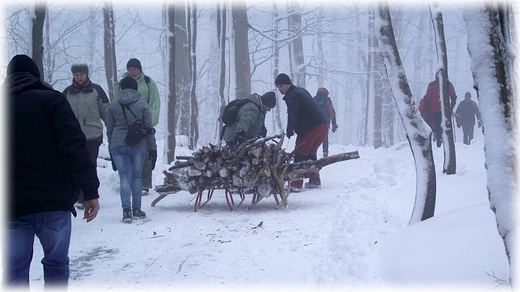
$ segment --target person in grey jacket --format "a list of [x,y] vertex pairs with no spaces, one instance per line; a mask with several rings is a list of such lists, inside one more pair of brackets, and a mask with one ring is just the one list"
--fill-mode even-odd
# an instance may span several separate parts
[[265,136],[265,125],[264,125],[266,113],[276,106],[276,94],[272,91],[270,91],[261,96],[255,93],[251,94],[248,98],[249,102],[245,103],[239,110],[235,122],[229,126],[225,126],[223,138],[227,145],[235,145],[249,139],[261,136]]
[[[142,178],[141,174],[144,161],[147,156],[152,162],[152,170],[155,166],[157,158],[157,149],[156,142],[152,125],[152,119],[150,111],[146,102],[140,98],[140,94],[137,90],[137,82],[132,77],[125,77],[120,83],[122,89],[118,97],[117,102],[113,102],[108,109],[106,123],[109,149],[112,160],[112,166],[114,171],[118,171],[120,179],[120,193],[123,212],[123,222],[130,223],[132,219],[145,218],[147,214],[141,210],[142,188]],[[136,145],[132,147],[125,143],[125,138],[131,125],[135,124],[138,118],[150,133]]]
[[[103,122],[106,118],[106,111],[109,106],[109,100],[105,92],[100,85],[91,82],[89,75],[89,69],[87,64],[83,63],[76,63],[71,66],[71,71],[73,75],[72,84],[66,88],[63,92],[81,126],[81,129],[85,135],[87,146],[92,162],[97,166],[97,159],[99,152],[99,148],[103,141]],[[80,192],[76,206],[79,210],[84,208],[84,201],[83,194]]]

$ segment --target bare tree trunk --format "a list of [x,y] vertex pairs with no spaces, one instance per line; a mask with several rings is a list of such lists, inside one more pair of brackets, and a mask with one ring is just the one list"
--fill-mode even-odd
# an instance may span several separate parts
[[249,52],[248,30],[249,26],[247,15],[246,1],[232,1],[232,13],[234,36],[235,77],[236,77],[236,98],[240,99],[248,97],[251,93],[251,76]]
[[190,91],[191,83],[191,74],[189,62],[191,57],[189,49],[186,45],[189,41],[187,27],[187,0],[175,1],[175,24],[176,52],[175,59],[176,93],[179,111],[178,114],[178,133],[187,137],[190,137],[190,128],[191,124],[190,120],[191,108],[191,95]]
[[436,196],[436,176],[431,141],[431,131],[422,118],[417,108],[409,87],[396,44],[388,5],[379,1],[379,14],[382,24],[379,30],[379,47],[385,64],[388,77],[393,93],[395,102],[406,132],[406,135],[414,158],[417,175],[416,193],[414,207],[410,221],[410,224],[425,220],[434,216]]
[[104,29],[104,51],[105,71],[109,97],[112,102],[115,92],[115,85],[117,82],[117,65],[116,61],[115,38],[115,23],[113,6],[111,2],[105,2],[103,9]]
[[[498,231],[503,240],[510,267],[510,284],[512,284],[516,270],[514,265],[516,256],[515,246],[515,207],[517,203],[518,189],[515,165],[517,154],[515,133],[516,129],[516,104],[514,92],[516,85],[514,79],[513,60],[515,53],[508,50],[513,46],[510,32],[510,25],[505,12],[510,6],[503,6],[494,2],[474,4],[464,12],[465,26],[473,28],[468,33],[468,49],[470,54],[472,71],[475,85],[478,91],[481,114],[486,133],[485,142],[486,167],[488,176],[487,185],[490,207],[495,214]],[[500,141],[496,141],[498,136]]]
[[295,35],[296,36],[289,46],[290,50],[291,65],[293,78],[292,83],[300,87],[306,87],[305,74],[304,60],[303,43],[300,31],[302,27],[301,18],[301,13],[299,10],[299,6],[298,2],[293,1],[287,3],[287,8],[289,16],[288,19],[288,26],[290,34]]
[[167,163],[172,163],[175,159],[176,137],[176,106],[177,102],[176,91],[175,64],[175,50],[176,44],[175,25],[175,21],[174,17],[175,13],[175,4],[170,2],[167,6],[168,28],[169,35],[168,40],[169,44],[168,49],[169,47],[169,76],[168,89],[169,93],[168,98],[167,127]]
[[34,17],[32,20],[32,58],[38,66],[40,71],[40,76],[41,80],[45,80],[44,72],[43,67],[44,69],[43,55],[44,57],[43,34],[44,25],[46,13],[47,8],[45,0],[41,1],[36,1],[34,8]]
[[[280,49],[279,44],[276,40],[278,39],[279,35],[278,31],[280,22],[278,18],[278,12],[277,1],[272,2],[273,8],[273,12],[272,14],[274,19],[273,24],[273,39],[275,40],[273,45],[274,49],[274,53],[273,58],[274,58],[272,83],[274,87],[274,79],[278,76],[279,72],[279,51]],[[274,111],[273,116],[275,128],[276,133],[280,133],[276,130],[282,131],[283,127],[280,106],[276,106],[272,111]]]
[[192,84],[190,91],[191,93],[191,113],[190,117],[191,121],[190,132],[190,145],[189,149],[195,149],[197,145],[199,137],[198,112],[199,113],[198,103],[196,95],[197,77],[197,57],[196,53],[197,25],[197,1],[192,1],[192,6],[190,10],[191,15],[190,30],[189,28],[190,36],[190,43],[191,59],[190,65],[192,76],[191,78]]
[[[220,114],[221,116],[226,105],[226,100],[224,94],[225,85],[226,77],[226,57],[225,59],[226,45],[225,47],[227,37],[226,33],[227,29],[227,9],[225,3],[224,5],[219,1],[217,4],[217,30],[220,47],[220,67],[219,86],[220,108]],[[219,141],[222,134],[223,123],[219,118]]]
[[441,107],[443,115],[443,120],[441,124],[443,131],[443,141],[444,157],[443,172],[449,174],[456,174],[456,164],[455,147],[453,135],[452,120],[452,109],[450,105],[448,69],[446,45],[442,13],[439,11],[438,4],[435,0],[433,4],[437,12],[434,18],[433,14],[431,19],[434,19],[434,29],[436,37],[438,64],[439,68],[441,68],[439,73],[439,90],[441,103]]

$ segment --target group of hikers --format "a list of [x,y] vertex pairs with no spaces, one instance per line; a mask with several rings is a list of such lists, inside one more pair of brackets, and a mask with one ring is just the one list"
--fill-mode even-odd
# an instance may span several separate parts
[[[455,112],[453,112],[456,103],[457,97],[453,84],[448,80],[448,91],[449,105],[451,109],[453,118],[455,118],[457,127],[462,128],[463,134],[463,143],[470,146],[470,142],[473,138],[475,122],[477,121],[478,128],[482,127],[481,114],[478,105],[471,98],[471,93],[466,91],[464,100],[459,103]],[[443,90],[439,83],[438,71],[435,75],[435,80],[429,83],[424,97],[420,100],[419,109],[423,118],[430,127],[433,133],[433,139],[436,143],[437,147],[441,147],[443,140],[442,135],[443,131],[442,122],[443,117],[441,110],[440,90]]]
[[[33,252],[34,238],[38,237],[44,251],[43,259],[45,287],[67,287],[69,275],[69,249],[71,234],[71,214],[77,216],[76,208],[83,211],[83,219],[89,222],[95,219],[99,210],[99,182],[96,166],[100,146],[103,142],[103,120],[105,124],[112,169],[118,172],[120,180],[120,196],[124,222],[145,218],[146,214],[141,208],[141,199],[152,187],[152,172],[157,160],[157,148],[154,128],[159,122],[160,99],[156,83],[143,72],[141,61],[132,57],[126,64],[127,70],[116,85],[114,100],[110,102],[102,87],[90,81],[88,64],[76,63],[71,66],[72,82],[62,93],[40,79],[40,69],[31,57],[17,54],[9,62],[3,88],[8,99],[9,111],[9,179],[8,212],[3,249],[3,283],[7,286],[29,286],[29,270]],[[305,88],[294,85],[287,74],[281,73],[273,80],[287,107],[286,135],[289,139],[296,134],[294,148],[294,162],[317,159],[317,150],[322,145],[323,157],[328,157],[328,139],[329,127],[334,133],[338,128],[335,111],[327,88],[319,87],[314,98]],[[277,103],[276,92],[270,91],[262,95],[252,93],[239,109],[234,118],[223,130],[222,138],[229,147],[235,147],[246,140],[267,135],[265,116]],[[442,142],[442,121],[439,81],[437,77],[429,86],[419,106],[422,115],[435,134],[438,148]],[[463,127],[464,143],[469,144],[472,138],[476,115],[479,128],[481,123],[478,107],[468,91],[455,112],[458,127]],[[290,181],[290,191],[298,193],[304,188],[315,189],[321,187],[320,175],[316,172],[305,185],[302,180]],[[456,93],[450,82],[451,109],[455,107]]]

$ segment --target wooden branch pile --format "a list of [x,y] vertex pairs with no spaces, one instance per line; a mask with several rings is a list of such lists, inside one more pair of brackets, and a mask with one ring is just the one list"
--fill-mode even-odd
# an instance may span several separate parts
[[285,134],[249,140],[235,147],[212,145],[204,146],[190,156],[177,156],[175,164],[166,171],[163,185],[156,186],[155,190],[161,195],[152,202],[152,206],[167,195],[183,190],[193,193],[199,192],[200,197],[202,190],[224,189],[241,194],[248,193],[253,193],[253,206],[263,198],[273,195],[277,205],[281,205],[277,195],[280,195],[283,206],[287,206],[287,198],[289,193],[284,186],[285,182],[306,178],[316,173],[324,166],[340,161],[359,158],[357,151],[335,155],[315,161],[306,161],[292,164],[293,153],[287,153],[282,147]]

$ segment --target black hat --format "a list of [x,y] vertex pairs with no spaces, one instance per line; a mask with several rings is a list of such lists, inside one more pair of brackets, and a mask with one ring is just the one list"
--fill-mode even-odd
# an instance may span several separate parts
[[123,78],[120,83],[121,89],[133,89],[137,91],[138,87],[136,80],[129,76],[128,76],[124,78]]
[[71,72],[74,74],[79,72],[84,73],[87,75],[89,74],[89,69],[87,64],[83,63],[76,63],[71,66]]
[[275,85],[284,84],[292,84],[290,77],[286,74],[284,73],[282,73],[278,75],[275,80]]
[[275,92],[271,91],[268,92],[261,96],[262,103],[266,106],[273,108],[276,106],[276,96]]
[[127,70],[131,67],[139,69],[141,72],[142,70],[142,66],[140,61],[136,58],[131,58],[127,63]]
[[40,78],[40,73],[39,68],[32,58],[26,55],[17,55],[12,58],[7,67],[7,75],[14,73],[21,72],[27,72],[37,78]]

